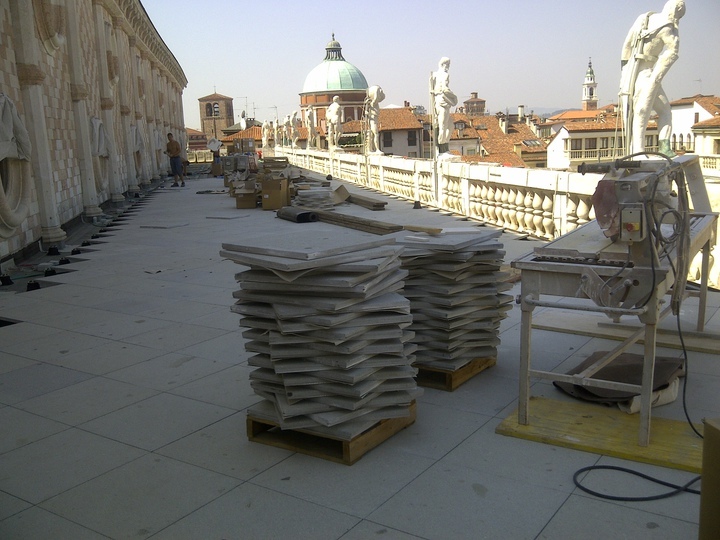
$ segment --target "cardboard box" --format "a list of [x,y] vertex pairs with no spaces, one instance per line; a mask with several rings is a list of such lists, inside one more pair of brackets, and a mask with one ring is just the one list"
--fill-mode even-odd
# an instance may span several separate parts
[[702,470],[702,480],[699,527],[699,540],[714,540],[720,538],[720,513],[718,509],[720,505],[720,418],[714,419],[704,419]]
[[215,177],[224,175],[222,163],[213,163],[211,167],[211,176]]
[[254,179],[251,180],[237,181],[230,181],[231,189],[236,193],[256,192],[256,183]]
[[262,206],[263,210],[276,210],[290,205],[290,198],[287,179],[284,178],[280,179],[266,179],[261,181],[261,186]]
[[235,195],[237,209],[253,209],[257,207],[257,195],[254,190],[253,192],[239,193]]

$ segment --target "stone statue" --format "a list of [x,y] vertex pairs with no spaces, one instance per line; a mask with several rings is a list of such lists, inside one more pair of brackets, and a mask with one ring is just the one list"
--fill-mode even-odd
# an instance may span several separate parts
[[367,91],[367,96],[365,100],[365,118],[367,123],[366,146],[368,153],[383,153],[380,149],[379,116],[380,110],[379,103],[384,100],[385,96],[381,87],[377,86],[370,86]]
[[458,97],[449,89],[449,77],[450,59],[446,57],[440,58],[438,70],[432,73],[430,79],[430,90],[433,101],[432,106],[436,120],[437,130],[437,140],[438,154],[447,153],[449,148],[449,143],[452,130],[452,119],[450,109],[458,104]]
[[267,148],[269,144],[269,140],[271,133],[271,127],[269,122],[265,119],[262,126],[262,147]]
[[622,67],[619,99],[623,118],[626,155],[645,152],[645,132],[650,115],[653,110],[657,113],[658,137],[658,151],[669,157],[675,156],[670,146],[671,124],[671,110],[668,98],[661,86],[662,80],[671,66],[678,59],[679,43],[678,22],[685,13],[685,3],[680,0],[668,0],[661,13],[649,12],[638,17],[628,33],[622,49],[621,62]]
[[341,107],[339,103],[339,96],[334,96],[331,103],[328,107],[326,112],[327,130],[327,136],[329,148],[333,148],[337,147],[342,132],[341,115]]
[[298,126],[300,122],[297,111],[293,111],[290,117],[290,135],[291,145],[293,148],[297,148],[297,142],[299,138],[299,133]]
[[307,106],[306,113],[307,141],[307,148],[315,148],[316,146],[317,129],[316,128],[316,118],[313,104]]
[[283,124],[284,145],[289,144],[292,139],[291,124],[291,119],[290,115],[286,115],[284,119]]

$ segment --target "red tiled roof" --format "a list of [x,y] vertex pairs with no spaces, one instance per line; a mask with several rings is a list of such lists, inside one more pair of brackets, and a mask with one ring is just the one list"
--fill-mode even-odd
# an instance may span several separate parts
[[720,127],[720,114],[714,117],[697,123],[692,126],[693,129],[709,129],[716,128]]
[[221,142],[231,142],[237,139],[247,139],[251,138],[257,141],[262,141],[262,128],[258,126],[253,126],[247,129],[235,133],[227,137],[220,139]]
[[405,107],[400,108],[394,108],[380,109],[379,114],[379,127],[380,131],[409,130],[416,130],[422,128],[422,124],[419,118],[413,113],[411,108]]

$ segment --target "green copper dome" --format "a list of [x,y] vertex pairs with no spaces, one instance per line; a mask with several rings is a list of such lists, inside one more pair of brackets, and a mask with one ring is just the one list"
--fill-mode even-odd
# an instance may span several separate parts
[[366,79],[360,70],[345,60],[342,55],[340,43],[336,41],[333,33],[332,40],[326,45],[326,56],[323,62],[314,68],[307,76],[304,83],[302,93],[310,93],[343,90],[367,90],[368,86]]

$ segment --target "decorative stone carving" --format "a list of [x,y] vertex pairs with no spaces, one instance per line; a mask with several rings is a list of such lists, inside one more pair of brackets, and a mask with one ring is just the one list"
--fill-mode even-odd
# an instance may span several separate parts
[[42,84],[46,76],[45,74],[39,66],[34,64],[16,63],[19,83],[24,86],[29,86]]
[[29,162],[32,150],[29,135],[21,119],[13,102],[4,94],[0,92],[0,237],[9,238],[28,216],[31,193],[31,182]]
[[52,55],[61,47],[65,40],[64,36],[65,30],[65,13],[64,6],[60,4],[57,0],[33,0],[33,8],[36,22],[36,26],[42,43],[48,54]]

